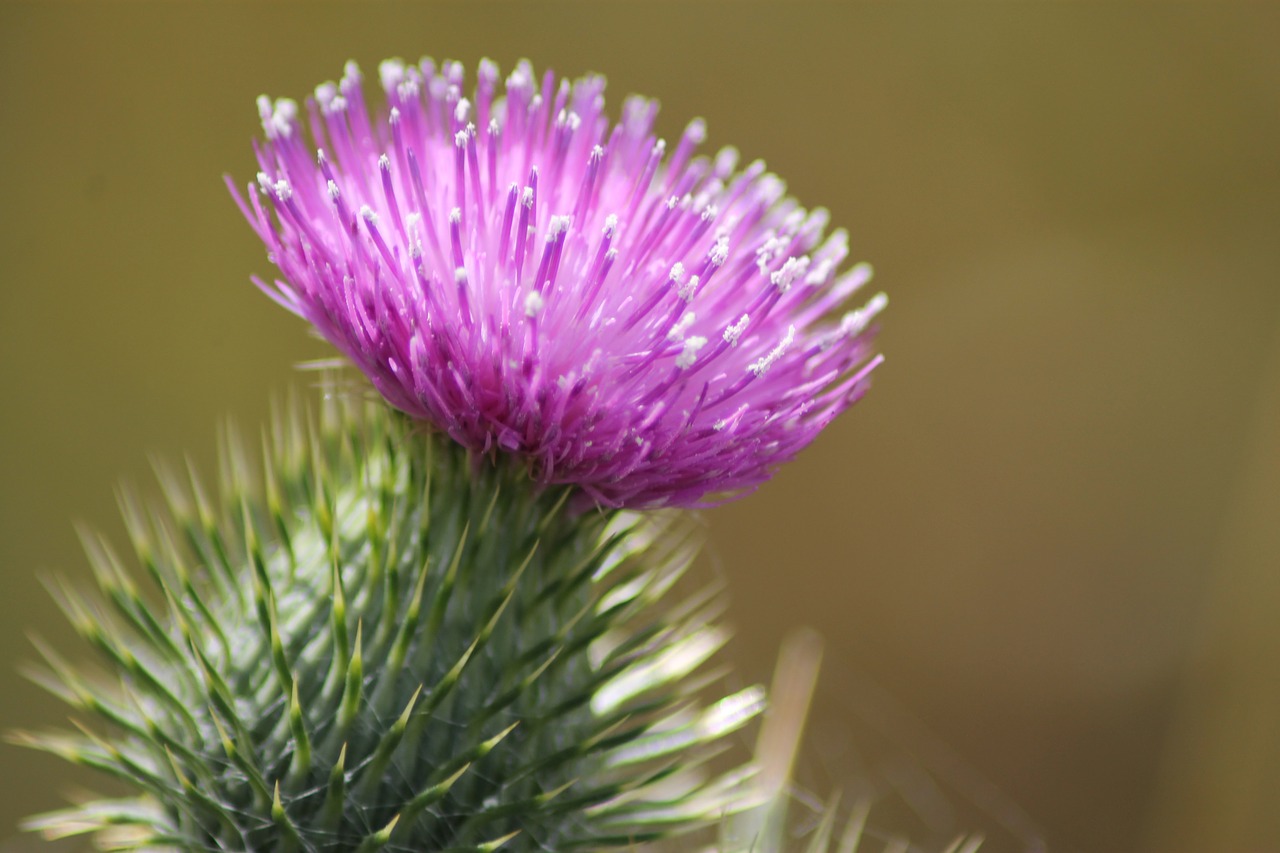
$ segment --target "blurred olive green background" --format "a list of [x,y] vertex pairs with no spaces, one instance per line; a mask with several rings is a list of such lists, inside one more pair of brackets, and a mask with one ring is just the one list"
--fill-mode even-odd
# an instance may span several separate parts
[[[614,107],[631,91],[659,97],[669,138],[696,114],[709,120],[711,150],[724,143],[766,160],[805,204],[828,206],[892,299],[881,342],[888,359],[870,396],[755,497],[712,512],[708,568],[729,582],[740,680],[765,679],[785,632],[809,624],[826,638],[823,677],[802,775],[815,791],[879,797],[872,825],[929,842],[962,827],[987,832],[991,849],[1198,851],[1280,851],[1280,41],[1277,4],[909,3],[888,5],[612,2],[595,4],[0,5],[0,567],[0,727],[60,723],[65,711],[17,675],[31,631],[78,651],[39,578],[87,575],[72,523],[81,519],[121,537],[112,490],[121,475],[152,491],[148,455],[190,455],[209,471],[220,417],[257,429],[273,393],[306,381],[292,365],[327,351],[247,282],[250,272],[269,273],[264,252],[229,200],[220,175],[252,179],[257,94],[303,96],[354,57],[372,74],[381,57],[495,58],[506,72],[520,56],[565,74],[605,71]],[[15,835],[17,819],[97,780],[0,744],[0,850],[37,849]]]

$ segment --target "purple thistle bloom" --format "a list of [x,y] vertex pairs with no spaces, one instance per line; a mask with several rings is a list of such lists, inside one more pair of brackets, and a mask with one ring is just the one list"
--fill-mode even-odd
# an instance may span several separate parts
[[261,288],[353,360],[393,406],[442,430],[475,453],[518,453],[541,484],[574,484],[601,504],[629,507],[715,503],[757,486],[863,394],[874,366],[871,321],[887,302],[882,294],[840,317],[832,313],[871,277],[865,263],[840,271],[848,251],[845,231],[824,235],[828,213],[803,210],[759,160],[739,171],[737,151],[727,147],[711,158],[692,156],[706,134],[702,120],[692,120],[670,154],[653,133],[656,103],[632,96],[613,125],[603,111],[605,79],[537,80],[528,62],[520,62],[497,97],[498,69],[483,60],[472,100],[464,97],[462,65],[425,59],[417,67],[391,60],[379,66],[388,109],[371,122],[354,62],[338,84],[325,83],[305,103],[312,144],[304,142],[298,106],[291,100],[258,101],[267,143],[257,145],[259,192],[236,198],[284,277]]

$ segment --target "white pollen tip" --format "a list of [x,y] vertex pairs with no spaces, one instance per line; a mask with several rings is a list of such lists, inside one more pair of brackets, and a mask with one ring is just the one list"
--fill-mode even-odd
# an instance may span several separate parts
[[397,124],[401,117],[400,111],[396,107],[392,107],[389,114],[389,123],[393,125]]
[[782,357],[793,342],[795,337],[795,326],[791,325],[781,342],[769,353],[748,366],[748,370],[757,377],[764,375],[777,360]]
[[466,122],[471,105],[469,99],[461,98],[455,108],[455,119],[459,122]]
[[733,173],[738,161],[740,155],[737,149],[731,146],[726,146],[717,153],[714,160],[714,174],[722,178],[726,178]]
[[264,192],[269,192],[273,190],[274,184],[266,173],[262,171],[259,171],[256,176],[257,183]]
[[327,192],[331,199],[335,201],[340,197],[340,191],[338,186],[335,181],[329,180],[327,183]]
[[454,277],[455,283],[461,284],[466,283],[468,277],[465,267],[457,267],[454,271]]
[[337,98],[338,94],[337,86],[333,82],[329,81],[316,86],[313,95],[322,108],[326,108]]
[[379,63],[379,75],[381,84],[384,90],[388,92],[392,91],[404,80],[405,66],[403,61],[398,59],[387,59]]
[[700,282],[700,278],[697,274],[690,278],[688,282],[681,284],[678,290],[679,297],[686,302],[690,302],[694,297],[697,291]]
[[712,265],[718,267],[723,265],[727,260],[729,252],[729,243],[727,237],[720,237],[709,253],[709,259]]
[[685,340],[682,352],[677,357],[675,361],[676,367],[682,370],[686,369],[693,365],[698,352],[707,344],[707,338],[700,336],[694,336]]
[[531,208],[534,202],[534,192],[532,187],[527,186],[523,189],[521,201],[524,206]]
[[721,431],[727,427],[736,426],[744,414],[749,409],[749,404],[743,403],[738,409],[726,418],[716,421],[713,425],[714,431]]
[[829,278],[835,267],[835,262],[829,258],[825,258],[805,276],[804,283],[808,286],[815,287],[824,284]]
[[268,138],[272,140],[291,137],[293,130],[293,125],[297,117],[298,111],[297,103],[290,99],[284,98],[273,101],[265,95],[259,97],[257,104],[264,131]]
[[460,224],[462,217],[461,209],[458,206],[451,209],[449,216],[449,220],[451,224]]
[[863,332],[874,318],[885,309],[888,303],[888,298],[886,294],[880,292],[861,308],[847,313],[842,317],[838,333],[836,333],[836,339],[843,337],[848,338],[855,337]]
[[371,224],[375,224],[378,218],[377,215],[369,205],[362,205],[360,212],[361,217]]
[[524,309],[526,316],[532,318],[537,316],[542,310],[545,304],[543,297],[536,291],[531,291],[527,295],[524,301]]
[[685,313],[681,319],[669,330],[667,338],[672,343],[682,341],[690,325],[695,321],[696,317],[694,312],[690,311]]
[[389,171],[390,167],[390,161],[388,155],[384,154],[380,155],[378,163],[380,170],[385,171]]
[[604,233],[611,237],[615,235],[618,227],[618,218],[616,214],[609,214],[606,218],[604,226]]
[[672,267],[669,274],[669,280],[674,283],[678,283],[683,280],[685,272],[683,264],[677,261]]
[[280,179],[274,186],[274,191],[278,199],[283,202],[288,200],[292,197],[293,191],[288,181],[284,179]]
[[488,124],[488,128],[487,129],[490,136],[495,136],[499,134],[500,130],[499,124],[496,118],[491,118]]
[[467,134],[465,130],[461,130],[456,133],[454,137],[455,139],[455,146],[460,148],[465,146],[467,139]]
[[738,341],[747,327],[749,320],[749,315],[744,313],[738,321],[724,330],[723,339],[731,346],[736,346]]
[[799,258],[789,257],[780,269],[772,273],[770,277],[771,283],[775,285],[781,292],[786,293],[791,287],[795,280],[806,272],[811,262],[807,255]]

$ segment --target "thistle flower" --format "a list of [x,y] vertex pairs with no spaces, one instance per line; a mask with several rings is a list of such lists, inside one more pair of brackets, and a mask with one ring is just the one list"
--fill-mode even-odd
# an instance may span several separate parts
[[349,63],[340,82],[321,85],[305,103],[312,144],[304,142],[303,116],[293,100],[259,100],[266,143],[258,145],[258,191],[237,199],[283,277],[260,287],[348,356],[392,405],[479,454],[515,453],[541,484],[573,484],[601,504],[617,507],[701,505],[757,487],[863,393],[878,358],[870,350],[871,321],[886,303],[883,294],[839,317],[832,314],[871,277],[866,264],[841,270],[849,251],[844,230],[825,235],[828,213],[802,209],[758,160],[738,170],[738,153],[727,147],[711,158],[693,156],[706,134],[702,120],[691,121],[671,153],[653,133],[656,103],[636,96],[625,100],[620,120],[611,124],[604,111],[604,78],[537,79],[527,61],[517,65],[498,97],[499,69],[483,60],[472,98],[465,97],[462,65],[424,60],[415,67],[393,59],[379,66],[387,109],[371,120],[357,66]]

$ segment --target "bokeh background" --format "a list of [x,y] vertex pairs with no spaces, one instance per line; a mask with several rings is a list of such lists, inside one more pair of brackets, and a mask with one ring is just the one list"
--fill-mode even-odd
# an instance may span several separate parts
[[[226,415],[256,430],[273,394],[306,381],[292,365],[327,351],[247,283],[269,264],[220,182],[224,171],[250,181],[257,94],[301,96],[355,57],[371,73],[383,57],[495,58],[506,72],[520,56],[567,74],[606,72],[613,105],[633,90],[660,98],[669,139],[695,114],[709,120],[711,149],[730,143],[770,164],[804,203],[828,206],[892,299],[881,342],[888,359],[870,396],[753,498],[711,512],[708,567],[729,583],[739,680],[766,680],[782,637],[808,624],[826,639],[824,669],[800,777],[815,795],[875,796],[871,822],[880,840],[905,831],[924,850],[962,829],[985,832],[989,851],[1280,851],[1280,42],[1280,7],[1270,3],[649,3],[0,5],[0,725],[34,727],[63,720],[64,710],[16,674],[33,632],[77,650],[39,578],[87,575],[71,522],[82,519],[122,539],[112,489],[121,475],[151,490],[149,455],[190,456],[211,471],[216,423]],[[52,760],[0,744],[0,850],[43,849],[16,834],[19,816],[59,806],[63,796],[93,782]]]

